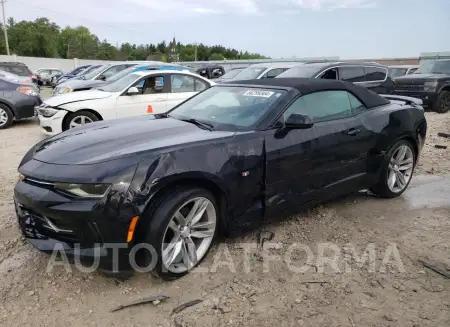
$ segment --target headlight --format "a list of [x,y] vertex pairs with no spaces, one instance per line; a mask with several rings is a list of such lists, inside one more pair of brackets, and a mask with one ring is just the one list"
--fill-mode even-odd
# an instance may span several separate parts
[[39,95],[34,88],[26,86],[21,86],[15,89],[21,93],[31,96],[37,96]]
[[58,88],[57,93],[58,94],[62,94],[69,93],[73,90],[69,87],[65,87],[67,88]]
[[39,114],[43,116],[48,118],[53,116],[59,111],[58,109],[50,108],[37,108]]
[[438,81],[429,81],[424,83],[424,91],[428,91],[432,92],[435,91],[435,90],[438,86]]
[[87,198],[100,198],[104,197],[110,188],[110,184],[73,184],[59,183],[55,183],[54,188],[66,193],[80,197]]

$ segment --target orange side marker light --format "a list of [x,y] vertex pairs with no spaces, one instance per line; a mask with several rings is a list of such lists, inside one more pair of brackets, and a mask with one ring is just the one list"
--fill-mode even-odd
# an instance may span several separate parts
[[153,110],[151,105],[148,105],[147,109],[147,113],[153,113]]
[[131,242],[133,238],[137,222],[138,222],[139,216],[136,216],[132,218],[129,226],[127,237],[127,243]]

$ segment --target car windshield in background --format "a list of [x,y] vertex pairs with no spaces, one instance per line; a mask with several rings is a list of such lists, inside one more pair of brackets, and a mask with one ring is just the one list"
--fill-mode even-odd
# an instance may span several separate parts
[[131,73],[119,79],[108,85],[99,87],[98,90],[109,92],[119,92],[123,91],[126,87],[130,86],[132,83],[138,79],[140,75]]
[[83,79],[89,80],[94,78],[94,77],[100,73],[110,65],[103,65],[95,69],[82,75],[83,77]]
[[246,129],[259,123],[269,110],[286,92],[282,90],[278,90],[262,88],[255,88],[231,86],[221,86],[207,89],[169,112],[169,116],[176,119],[185,120],[192,119],[211,124],[217,129],[222,126],[233,127],[236,129]]
[[300,78],[312,78],[316,76],[319,71],[319,70],[316,66],[312,67],[310,67],[302,65],[302,66],[293,67],[275,77],[278,78],[291,78],[295,77]]
[[391,78],[394,78],[406,75],[407,71],[407,68],[390,68],[389,71],[390,72],[389,75]]
[[136,66],[132,66],[130,67],[125,69],[115,74],[110,76],[107,78],[106,79],[107,82],[112,82],[116,81],[125,76],[133,72],[137,67]]
[[232,70],[228,72],[221,77],[223,79],[232,79],[238,75],[242,70],[240,69],[234,69],[236,70]]
[[0,65],[0,70],[1,70],[12,73],[19,76],[27,76],[32,75],[32,73],[26,66],[20,65],[6,65],[4,66]]
[[450,60],[443,60],[441,61],[426,62],[414,72],[413,74],[450,74]]
[[241,71],[235,76],[234,80],[247,80],[256,79],[265,69],[266,71],[266,67],[247,67]]

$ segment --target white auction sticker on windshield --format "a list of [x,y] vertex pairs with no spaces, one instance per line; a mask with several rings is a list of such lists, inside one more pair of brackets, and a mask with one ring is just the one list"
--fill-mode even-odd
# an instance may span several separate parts
[[248,90],[242,95],[246,96],[261,97],[268,98],[274,94],[275,93],[271,91],[257,90]]

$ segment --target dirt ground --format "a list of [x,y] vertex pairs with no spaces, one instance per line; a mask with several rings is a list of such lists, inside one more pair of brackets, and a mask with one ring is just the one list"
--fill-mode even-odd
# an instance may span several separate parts
[[[328,326],[369,327],[373,326],[438,327],[450,326],[450,280],[423,266],[418,260],[428,260],[450,275],[450,140],[437,136],[438,132],[450,133],[450,113],[444,114],[427,113],[429,128],[427,142],[409,189],[402,197],[391,200],[378,199],[363,193],[337,200],[305,213],[293,216],[264,226],[264,230],[275,233],[273,239],[264,243],[266,247],[278,245],[282,248],[265,251],[254,249],[246,257],[240,243],[258,244],[257,230],[235,238],[218,241],[201,266],[210,272],[194,272],[177,281],[163,282],[155,279],[148,274],[137,274],[128,280],[120,281],[105,277],[97,273],[67,272],[60,266],[46,273],[49,256],[34,249],[21,237],[17,226],[12,197],[19,162],[27,150],[42,138],[36,121],[19,122],[9,129],[0,131],[0,326],[173,326],[177,327],[208,326]],[[153,295],[167,295],[170,299],[110,312],[116,305]],[[204,301],[178,313],[172,313],[172,309],[183,303],[198,299]],[[360,260],[365,249],[374,255],[373,266]],[[324,257],[331,258],[333,253],[337,255],[336,267],[319,259]],[[267,253],[282,259],[268,262]],[[356,247],[357,255],[353,255],[348,243]],[[436,149],[435,144],[448,146],[448,149]],[[311,249],[308,261],[307,252],[298,249]],[[291,267],[303,267],[302,272]]]

